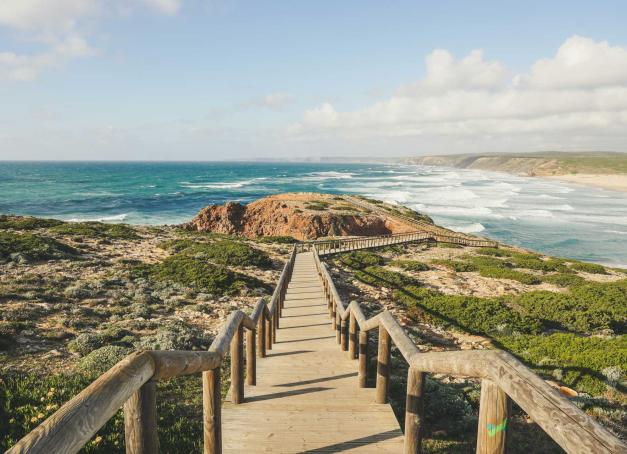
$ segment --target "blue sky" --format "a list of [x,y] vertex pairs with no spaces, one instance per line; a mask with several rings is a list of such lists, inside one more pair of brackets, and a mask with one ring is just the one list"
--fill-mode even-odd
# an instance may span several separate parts
[[316,2],[197,0],[1,0],[0,13],[0,159],[208,159],[345,155],[386,156],[457,152],[607,149],[626,152],[627,108],[627,5],[618,1],[582,2],[445,1],[437,2],[320,1]]

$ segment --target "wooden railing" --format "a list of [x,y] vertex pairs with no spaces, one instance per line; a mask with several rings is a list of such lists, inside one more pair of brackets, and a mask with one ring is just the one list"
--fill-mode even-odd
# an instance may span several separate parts
[[[291,278],[296,252],[295,246],[284,268],[269,303],[260,298],[250,316],[239,310],[232,312],[207,352],[189,351],[142,351],[133,353],[122,360],[96,380],[8,450],[7,453],[41,453],[45,454],[74,453],[81,449],[112,416],[123,406],[124,412],[126,452],[131,454],[156,453],[158,449],[156,402],[156,381],[202,372],[203,384],[203,399],[204,453],[221,453],[221,399],[220,370],[222,362],[228,352],[231,358],[231,402],[238,404],[244,401],[244,376],[249,385],[256,385],[256,357],[264,357],[275,341],[288,284]],[[246,371],[244,375],[244,333],[245,331]]]
[[311,250],[314,246],[320,256],[356,250],[383,247],[396,244],[437,242],[444,243],[450,243],[473,247],[494,247],[499,245],[496,242],[487,240],[471,238],[452,234],[438,234],[427,232],[418,231],[412,232],[374,236],[346,238],[341,238],[326,240],[317,240],[304,242],[299,244],[299,251]]
[[627,446],[590,417],[553,389],[532,371],[508,353],[497,350],[435,352],[421,353],[393,316],[386,310],[367,320],[357,302],[352,302],[347,306],[342,302],[325,264],[320,261],[316,243],[312,249],[320,278],[324,288],[332,328],[336,331],[336,339],[342,350],[347,351],[350,359],[358,359],[358,382],[360,387],[366,387],[368,360],[368,333],[378,329],[378,342],[377,357],[376,386],[376,403],[386,403],[391,369],[391,347],[393,343],[409,366],[407,384],[404,453],[411,454],[420,452],[424,419],[423,414],[425,373],[448,374],[482,379],[476,453],[505,453],[507,427],[509,422],[510,399],[514,401],[556,442],[568,453],[627,453]]
[[409,225],[416,226],[422,231],[429,232],[439,236],[445,236],[470,239],[478,241],[482,241],[489,245],[486,247],[497,247],[498,243],[493,241],[484,239],[480,237],[475,237],[458,233],[448,229],[428,223],[428,222],[406,216],[399,213],[394,213],[386,210],[375,204],[354,196],[349,195],[345,195],[344,198],[351,203],[360,207],[380,214],[384,216],[395,218]]

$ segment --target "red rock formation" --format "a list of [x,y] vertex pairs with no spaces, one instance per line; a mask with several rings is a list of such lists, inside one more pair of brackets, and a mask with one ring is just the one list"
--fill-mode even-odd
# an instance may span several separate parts
[[[318,194],[282,194],[282,195],[266,197],[246,205],[230,202],[224,205],[212,205],[202,209],[190,223],[185,225],[186,228],[193,230],[231,234],[239,234],[252,238],[259,236],[288,235],[298,239],[312,239],[329,236],[378,235],[411,231],[411,228],[394,220],[378,214],[338,209],[334,209],[334,203],[346,207],[348,202],[338,202],[330,196]],[[307,208],[308,204],[319,202],[328,204],[328,209],[316,210]]]

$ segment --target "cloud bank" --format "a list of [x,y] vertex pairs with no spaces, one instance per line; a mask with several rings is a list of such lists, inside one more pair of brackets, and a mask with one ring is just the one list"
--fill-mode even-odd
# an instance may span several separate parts
[[400,87],[393,96],[360,110],[342,111],[328,101],[303,113],[302,119],[288,128],[287,134],[296,141],[339,140],[365,141],[375,139],[405,139],[417,145],[442,141],[442,151],[477,151],[493,145],[497,148],[513,141],[521,148],[598,148],[624,143],[627,138],[627,48],[612,46],[606,41],[598,42],[582,36],[572,36],[561,45],[553,57],[537,60],[524,74],[515,74],[499,62],[486,60],[481,50],[476,50],[458,60],[446,49],[435,49],[425,58],[426,72],[425,78]]
[[0,80],[29,81],[36,79],[44,70],[61,66],[71,60],[92,56],[96,53],[85,36],[88,32],[84,23],[107,15],[126,14],[139,7],[146,7],[155,12],[170,15],[176,14],[180,10],[182,0],[1,0],[0,5],[0,26],[11,30],[19,40],[35,43],[41,47],[41,52],[25,54],[0,50]]

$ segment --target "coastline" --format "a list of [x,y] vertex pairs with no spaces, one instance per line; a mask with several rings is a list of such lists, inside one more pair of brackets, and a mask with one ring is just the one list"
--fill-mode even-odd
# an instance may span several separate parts
[[591,187],[620,192],[627,192],[627,174],[565,174],[563,175],[549,175],[545,176],[541,175],[536,176],[539,178],[544,178],[582,185],[582,186]]

